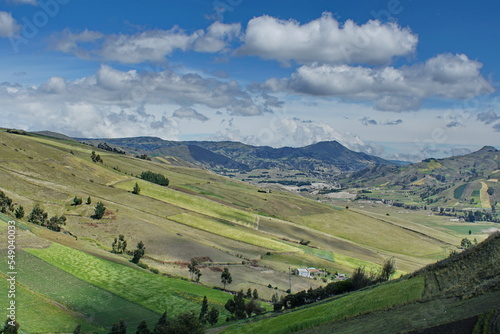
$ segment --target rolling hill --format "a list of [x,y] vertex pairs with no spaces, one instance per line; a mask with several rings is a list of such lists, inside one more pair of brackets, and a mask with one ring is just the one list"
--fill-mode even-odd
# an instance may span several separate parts
[[374,189],[368,197],[375,197],[384,198],[381,193],[385,190],[402,191],[406,194],[406,199],[401,200],[406,204],[429,205],[460,209],[468,208],[491,209],[500,199],[500,151],[490,146],[486,146],[479,150],[466,155],[440,159],[427,159],[419,163],[403,166],[386,166],[378,165],[354,172],[347,178],[340,180],[346,187]]
[[[173,316],[184,311],[198,311],[203,296],[207,296],[211,305],[221,310],[220,325],[224,320],[224,301],[232,296],[221,289],[220,272],[227,266],[233,275],[233,282],[226,288],[232,291],[257,289],[262,302],[269,301],[274,294],[284,295],[290,287],[289,272],[295,268],[313,267],[348,274],[359,265],[376,270],[386,258],[395,257],[400,274],[411,272],[448,255],[468,235],[466,230],[459,231],[443,228],[438,218],[433,218],[432,225],[424,224],[420,215],[387,216],[352,207],[348,209],[337,207],[283,191],[263,192],[261,188],[197,168],[179,158],[155,157],[150,161],[94,147],[66,138],[0,130],[0,188],[2,199],[4,213],[0,215],[2,241],[0,248],[5,251],[7,221],[15,220],[18,228],[19,260],[26,265],[20,278],[20,305],[33,303],[33,308],[20,308],[18,319],[25,333],[69,331],[80,322],[87,331],[106,332],[110,324],[120,320],[125,308],[135,315],[130,322],[130,327],[145,318],[151,325],[165,308]],[[58,233],[26,220],[37,203],[51,217],[64,215],[67,220]],[[131,251],[142,240],[147,247],[140,267],[130,262],[131,255],[112,253],[113,240],[122,233]],[[333,279],[333,275],[312,279],[292,275],[292,292],[319,286]],[[144,170],[165,175],[171,181],[167,188],[139,178]],[[189,282],[188,265],[191,259],[197,259],[202,276],[199,283]],[[92,218],[97,201],[107,206],[103,219]],[[31,313],[44,308],[50,311],[51,317]],[[480,242],[488,235],[479,229],[474,235]],[[14,213],[21,206],[25,214],[15,219]],[[101,162],[91,160],[93,150],[101,157]],[[135,183],[140,186],[140,194],[132,194]],[[83,199],[84,203],[74,206],[74,197]],[[140,287],[133,282],[145,282]],[[92,204],[84,204],[87,197]]]
[[285,147],[281,148],[275,148],[264,146],[258,147],[235,142],[220,142],[198,141],[177,142],[164,140],[152,137],[137,137],[135,138],[100,139],[88,139],[80,138],[79,140],[97,145],[104,142],[134,154],[142,154],[146,153],[153,156],[170,156],[181,159],[194,164],[211,169],[230,169],[243,171],[257,169],[268,169],[272,168],[308,171],[327,171],[331,173],[336,173],[344,171],[353,171],[378,164],[385,165],[392,165],[392,162],[366,154],[352,151],[335,141],[327,142],[321,142],[300,148]]

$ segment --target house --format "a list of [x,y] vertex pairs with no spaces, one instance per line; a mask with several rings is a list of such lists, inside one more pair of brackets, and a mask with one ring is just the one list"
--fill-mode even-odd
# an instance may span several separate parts
[[308,270],[308,269],[303,268],[299,268],[297,269],[296,270],[296,275],[304,277],[310,278],[311,276]]

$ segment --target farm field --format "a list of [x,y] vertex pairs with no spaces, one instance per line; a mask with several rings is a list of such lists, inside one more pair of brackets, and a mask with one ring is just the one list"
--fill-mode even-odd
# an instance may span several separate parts
[[100,259],[95,257],[58,244],[53,244],[47,249],[32,249],[26,250],[31,254],[63,270],[84,281],[106,290],[129,301],[140,305],[160,314],[166,310],[168,314],[173,315],[192,310],[198,310],[205,295],[212,304],[220,307],[228,300],[228,294],[212,289],[181,280],[138,270]]

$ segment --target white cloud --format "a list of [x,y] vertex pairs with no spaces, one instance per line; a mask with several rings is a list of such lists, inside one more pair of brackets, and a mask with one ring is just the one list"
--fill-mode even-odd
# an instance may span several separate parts
[[87,58],[91,55],[83,48],[78,45],[84,43],[90,43],[95,42],[104,38],[104,35],[98,32],[92,31],[86,29],[79,33],[73,33],[68,29],[62,30],[62,32],[52,35],[50,39],[51,48],[62,52],[69,53],[73,53],[82,58]]
[[284,117],[280,118],[274,115],[269,118],[259,120],[259,125],[258,130],[250,134],[241,130],[246,128],[239,119],[224,120],[225,129],[218,131],[210,140],[224,140],[239,141],[250,145],[261,146],[282,147],[286,146],[291,147],[301,147],[323,141],[337,141],[349,149],[370,154],[376,154],[382,151],[381,147],[376,145],[364,142],[361,138],[351,133],[341,133],[329,124],[324,122],[310,121],[305,121],[295,117]]
[[[91,136],[96,137],[134,135],[157,135],[167,139],[178,134],[178,119],[207,121],[205,114],[223,109],[227,113],[242,116],[264,112],[267,107],[259,105],[264,98],[252,96],[233,81],[226,82],[211,78],[204,78],[196,74],[179,75],[170,70],[159,72],[120,71],[104,64],[94,75],[71,81],[58,77],[52,77],[41,85],[28,87],[6,83],[0,84],[0,105],[4,106],[0,112],[0,118],[5,121],[2,126],[23,127],[29,130],[49,129],[77,136]],[[204,114],[197,111],[198,106],[204,110]]]
[[17,24],[15,20],[10,13],[4,11],[0,11],[0,38],[3,37],[14,37],[19,31],[21,27]]
[[316,62],[330,64],[350,64],[355,63],[378,64],[385,64],[390,63],[393,57],[412,54],[415,50],[419,38],[407,28],[402,28],[394,23],[381,23],[377,20],[371,20],[361,26],[350,20],[341,25],[330,13],[324,13],[320,18],[305,24],[292,20],[287,21],[268,16],[260,16],[249,21],[244,39],[245,44],[236,51],[238,55],[256,55],[265,59],[274,59],[286,64],[293,60],[303,64],[311,64]]
[[303,65],[288,79],[270,79],[262,86],[273,91],[291,91],[297,93],[316,96],[339,97],[345,100],[356,101],[373,101],[379,110],[396,111],[415,110],[419,108],[423,99],[434,96],[451,99],[468,99],[481,95],[493,93],[494,88],[480,73],[481,63],[470,59],[465,55],[441,54],[422,63],[398,68],[390,66],[379,68],[371,68],[359,66],[337,65]]
[[177,50],[185,51],[192,50],[211,53],[225,52],[229,43],[240,34],[241,24],[227,24],[215,22],[205,30],[199,30],[189,33],[176,26],[169,30],[158,29],[141,32],[131,35],[124,34],[106,35],[96,32],[86,30],[78,34],[67,30],[52,36],[52,47],[56,50],[67,53],[73,53],[82,58],[86,58],[90,55],[94,55],[104,60],[116,61],[125,64],[136,64],[146,62],[165,63],[165,57]]
[[182,119],[198,120],[204,122],[208,120],[208,117],[200,113],[194,109],[192,108],[181,108],[179,109],[174,111],[173,116],[174,117]]

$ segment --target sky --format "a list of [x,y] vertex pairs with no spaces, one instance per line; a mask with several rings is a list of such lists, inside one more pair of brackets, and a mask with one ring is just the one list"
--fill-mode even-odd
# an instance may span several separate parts
[[300,147],[327,140],[336,140],[351,149],[392,159],[415,161],[467,153],[487,145],[500,146],[499,50],[500,2],[492,0],[469,1],[385,0],[381,1],[281,0],[141,0],[0,0],[0,127],[55,131],[75,137],[109,138],[115,137],[154,136],[169,140],[231,140],[256,145]]

